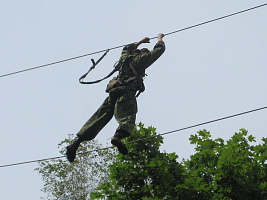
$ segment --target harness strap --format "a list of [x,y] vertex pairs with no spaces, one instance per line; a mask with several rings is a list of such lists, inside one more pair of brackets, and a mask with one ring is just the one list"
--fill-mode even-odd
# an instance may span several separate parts
[[82,76],[79,80],[82,85],[83,84],[93,84],[98,83],[108,78],[118,70],[116,68],[105,77],[101,79],[94,81],[89,82],[85,82],[81,80]]
[[136,96],[137,98],[140,94],[140,93],[144,92],[145,88],[143,81],[143,75],[140,75],[137,71],[135,66],[134,65],[133,61],[131,60],[129,63],[131,69],[135,75],[135,76],[130,78],[125,81],[125,82],[129,82],[133,80],[137,81],[136,82],[135,85],[136,83],[137,90],[138,92]]
[[[115,63],[114,68],[108,75],[101,79],[94,81],[86,82],[82,80],[88,75],[90,71],[94,69],[97,64],[106,56],[109,50],[108,50],[95,62],[94,59],[91,59],[91,60],[93,64],[87,73],[86,73],[80,77],[79,82],[82,84],[93,84],[98,83],[108,78],[121,68],[126,62],[128,62],[130,67],[127,71],[123,78],[119,76],[121,75],[118,75],[119,81],[120,79],[120,84],[132,82],[130,81],[136,81],[132,84],[135,84],[136,90],[137,88],[138,94],[135,96],[138,97],[145,89],[145,87],[143,81],[143,75],[139,75],[139,74],[136,69],[135,65],[133,61],[134,56],[132,55],[127,56],[126,58],[119,62]],[[126,80],[124,80],[126,75],[128,74],[130,69],[132,70],[135,76],[133,77],[131,77]]]
[[118,70],[118,69],[117,65],[116,65],[114,70],[109,74],[105,77],[101,79],[94,81],[88,82],[84,82],[83,79],[87,77],[86,76],[90,73],[89,72],[94,69],[97,64],[106,56],[109,51],[109,48],[97,61],[96,63],[93,58],[92,60],[91,58],[91,60],[93,64],[90,68],[87,73],[86,73],[80,77],[79,82],[82,84],[92,84],[100,82],[108,78]]

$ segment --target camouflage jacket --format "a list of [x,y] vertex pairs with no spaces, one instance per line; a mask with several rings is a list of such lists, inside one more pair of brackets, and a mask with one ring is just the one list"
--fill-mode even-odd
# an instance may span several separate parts
[[[140,74],[144,74],[146,69],[151,65],[164,53],[165,49],[165,43],[162,41],[158,41],[151,52],[150,50],[149,53],[141,55],[139,55],[139,51],[141,51],[137,49],[137,45],[135,43],[128,45],[123,48],[120,60],[121,62],[126,57],[129,55],[133,55],[135,56],[133,60],[134,63],[137,71]],[[134,74],[131,69],[130,71],[129,68],[129,64],[126,64],[121,67],[119,71],[119,76],[125,76],[125,73],[127,73],[127,77],[131,77],[135,75]],[[128,70],[128,74],[127,72]]]
[[[150,66],[164,53],[165,49],[165,43],[162,41],[158,41],[160,42],[157,42],[152,50],[145,54],[139,55],[140,51],[135,43],[131,44],[128,45],[123,48],[121,56],[119,61],[123,61],[127,56],[132,55],[134,56],[133,61],[135,67],[138,74],[145,74],[145,70]],[[119,70],[119,74],[117,78],[120,79],[123,77],[124,80],[128,80],[127,79],[135,76],[134,72],[130,69],[130,64],[126,62],[126,63],[121,66]],[[113,92],[129,90],[129,89],[134,90],[133,85],[130,83],[126,84],[124,84],[116,86],[108,92]]]

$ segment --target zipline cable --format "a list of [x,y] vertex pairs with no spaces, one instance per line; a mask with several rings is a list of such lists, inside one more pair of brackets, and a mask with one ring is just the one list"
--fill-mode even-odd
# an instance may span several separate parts
[[[45,67],[61,63],[88,56],[95,54],[100,53],[107,51],[108,50],[101,50],[99,51],[98,51],[82,55],[66,59],[50,63],[34,67],[18,71],[2,75],[0,75],[0,78],[24,72],[28,71]],[[164,34],[165,36],[169,35],[183,31],[199,26],[216,21],[233,16],[239,14],[256,9],[267,5],[267,3],[254,7],[244,10],[234,13],[221,17],[201,23],[191,26],[178,30]],[[116,47],[110,48],[108,49],[111,50],[123,47],[128,44],[124,44],[126,45],[121,45]],[[156,38],[158,37],[152,37],[151,40]]]
[[[196,127],[203,125],[212,123],[239,116],[254,112],[262,110],[267,108],[267,106],[266,106],[264,107],[263,107],[236,114],[225,117],[220,118],[213,120],[205,122],[190,126],[175,130],[167,132],[144,138],[143,138],[126,143],[127,144],[133,143],[152,138],[169,134]],[[26,164],[49,160],[62,158],[66,156],[57,156],[59,157],[54,157],[42,159],[36,160],[28,161],[17,163],[2,165],[0,167],[1,168],[13,166]],[[79,155],[93,152],[97,151],[104,150],[115,147],[113,146],[109,146],[111,147],[108,147],[97,149],[92,150],[80,153],[77,153],[77,155]]]
[[[217,18],[201,23],[187,27],[176,31],[174,31],[163,35],[167,36],[165,35],[170,35],[176,33],[190,29],[206,24],[216,21],[226,18],[239,14],[249,11],[262,7],[267,5],[267,3],[254,7],[244,10],[234,13],[224,16]],[[154,39],[158,37],[152,37],[154,38],[150,38],[150,39]]]

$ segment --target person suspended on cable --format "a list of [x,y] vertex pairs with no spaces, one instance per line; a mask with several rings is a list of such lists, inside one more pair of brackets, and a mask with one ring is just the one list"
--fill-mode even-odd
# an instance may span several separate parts
[[111,80],[107,86],[106,91],[108,93],[108,97],[104,101],[98,109],[84,125],[77,134],[77,139],[67,147],[67,157],[70,162],[73,162],[76,156],[76,152],[81,142],[94,139],[102,129],[112,118],[114,116],[118,124],[117,128],[114,135],[111,139],[111,143],[117,147],[119,152],[125,155],[129,152],[126,146],[122,141],[122,139],[130,136],[133,130],[135,124],[137,109],[137,103],[136,99],[139,94],[145,90],[143,79],[146,69],[154,63],[165,51],[165,44],[163,40],[164,34],[159,33],[157,37],[158,40],[154,47],[151,51],[146,48],[138,49],[139,45],[146,43],[150,43],[150,39],[146,37],[137,42],[125,46],[122,51],[119,61],[115,68],[118,70],[118,75]]

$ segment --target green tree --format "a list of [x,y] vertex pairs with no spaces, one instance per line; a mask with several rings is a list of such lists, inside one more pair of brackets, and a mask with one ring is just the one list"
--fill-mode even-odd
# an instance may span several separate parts
[[225,199],[246,200],[257,199],[262,200],[267,199],[267,169],[266,165],[267,155],[267,138],[262,138],[263,144],[254,145],[250,144],[256,140],[252,135],[248,136],[248,132],[244,129],[241,129],[239,133],[235,133],[233,137],[226,142],[220,138],[212,140],[209,132],[205,130],[199,131],[197,135],[191,135],[190,140],[192,144],[196,145],[196,153],[190,157],[190,159],[184,162],[186,168],[188,173],[184,184],[177,186],[177,190],[180,194],[181,199]]
[[[66,158],[61,159],[42,161],[38,163],[39,167],[35,169],[40,173],[44,182],[44,188],[41,190],[47,195],[47,199],[78,200],[83,200],[90,199],[89,196],[92,191],[101,183],[107,181],[108,177],[108,173],[107,166],[112,163],[115,153],[112,149],[104,149],[106,150],[94,151],[89,153],[78,155],[73,163],[69,163]],[[78,149],[77,154],[93,150],[102,148],[102,146],[95,140],[87,142],[83,142]],[[58,147],[60,150],[60,154],[65,155],[66,152],[65,147],[69,144],[73,142],[73,135],[69,135],[69,138],[66,139],[59,144]]]
[[[125,140],[129,151],[129,155],[115,154],[112,149],[108,149],[100,151],[94,151],[88,155],[78,156],[74,164],[70,164],[65,160],[46,161],[40,162],[40,167],[36,169],[42,176],[45,183],[43,190],[48,196],[49,199],[66,199],[76,200],[95,199],[122,200],[161,200],[165,199],[176,200],[252,200],[267,200],[267,139],[262,137],[262,144],[255,144],[256,139],[243,128],[239,132],[234,134],[230,139],[225,141],[222,138],[212,139],[210,132],[201,129],[196,135],[191,135],[189,139],[191,144],[195,145],[195,153],[190,158],[179,163],[177,160],[178,156],[174,153],[160,152],[159,148],[163,141],[163,137],[156,134],[156,129],[152,127],[145,128],[141,122],[135,128],[131,136]],[[102,147],[96,142],[91,141],[83,144],[79,150],[82,152]],[[59,144],[59,147],[65,146],[71,142],[69,138]],[[65,148],[60,151],[65,156]]]
[[[221,138],[215,139],[211,139],[211,134],[205,130],[201,130],[197,134],[189,136],[191,144],[196,145],[194,154],[187,160],[183,160],[180,164],[177,160],[178,156],[173,153],[168,154],[160,152],[159,148],[163,141],[162,136],[157,136],[154,128],[150,127],[144,128],[143,124],[139,124],[134,130],[132,136],[127,139],[126,142],[134,142],[127,145],[130,153],[127,155],[118,155],[116,161],[109,166],[110,176],[110,180],[100,185],[97,192],[91,193],[91,199],[101,199],[118,200],[122,199],[137,200],[137,199],[146,200],[150,199],[191,200],[248,200],[254,199],[261,200],[267,199],[267,138],[262,138],[263,144],[251,145],[256,139],[251,135],[248,136],[248,132],[243,128],[239,132],[234,134],[229,140],[225,141]],[[151,137],[148,139],[144,138]]]
[[[174,153],[169,153],[160,152],[159,148],[163,141],[163,136],[156,136],[156,129],[152,127],[145,128],[141,122],[139,125],[135,127],[131,136],[125,140],[130,154],[124,155],[119,154],[116,161],[109,166],[110,176],[111,181],[103,183],[98,189],[98,192],[91,193],[91,198],[94,199],[134,200],[141,199],[173,199],[171,198],[177,194],[175,189],[177,184],[183,184],[184,170],[182,165],[177,162],[178,156]],[[145,138],[150,137],[149,140]],[[140,141],[133,142],[137,140]]]

